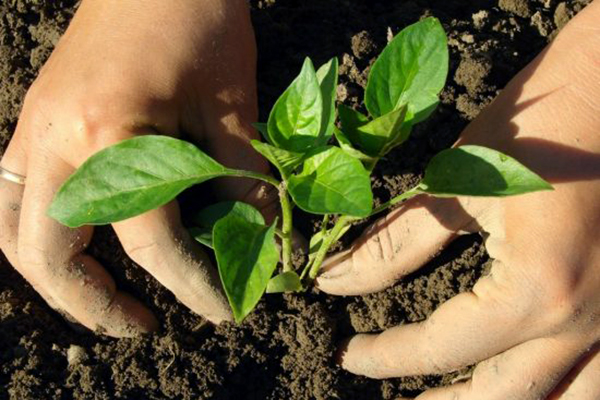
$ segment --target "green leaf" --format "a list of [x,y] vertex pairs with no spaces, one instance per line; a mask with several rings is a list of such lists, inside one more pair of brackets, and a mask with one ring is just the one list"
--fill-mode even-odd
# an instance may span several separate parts
[[318,143],[321,129],[323,109],[323,103],[320,86],[311,60],[306,58],[300,74],[291,84],[276,102],[270,114],[268,121],[268,133],[271,143],[277,147],[287,150],[303,153]]
[[404,124],[407,108],[403,106],[371,121],[368,121],[367,117],[360,113],[350,108],[341,105],[339,109],[342,130],[354,147],[371,157],[378,158],[384,156],[389,150],[405,141],[408,137],[410,133],[410,124]]
[[512,158],[495,150],[479,146],[468,145],[449,149],[440,152],[432,159],[426,169],[424,178],[418,188],[424,192],[439,197],[447,197],[463,195],[474,196],[508,196],[543,190],[553,190],[552,186],[536,174]]
[[263,137],[267,143],[271,143],[271,140],[268,133],[268,125],[269,124],[265,123],[255,122],[257,123],[252,123],[252,125]]
[[301,291],[303,289],[300,278],[296,272],[290,271],[286,271],[272,278],[268,283],[267,287],[266,292],[270,294],[272,293],[295,292]]
[[192,222],[197,226],[187,229],[194,239],[207,247],[214,248],[212,241],[214,225],[221,219],[228,216],[233,215],[237,216],[251,223],[263,225],[266,224],[264,218],[258,210],[249,204],[238,201],[225,201],[208,206],[203,209],[192,218]]
[[195,240],[204,245],[212,249],[213,249],[212,236],[212,228],[203,228],[193,227],[188,229],[190,234]]
[[339,144],[341,149],[351,156],[361,161],[366,164],[372,164],[376,162],[378,158],[369,156],[359,150],[356,149],[345,134],[341,130],[336,127],[334,130],[335,136]]
[[321,125],[319,145],[326,145],[333,133],[334,124],[336,116],[335,102],[337,95],[338,73],[338,62],[337,58],[332,58],[330,61],[322,66],[317,70],[316,75],[320,85],[323,103],[323,111]]
[[275,240],[275,230],[276,222],[270,227],[250,222],[235,215],[230,215],[216,222],[213,232],[213,242],[220,276],[227,297],[233,312],[235,321],[239,323],[252,311],[262,296],[279,260],[279,256]]
[[280,172],[283,178],[286,179],[302,162],[304,155],[299,153],[289,151],[275,147],[265,143],[254,140],[252,140],[251,144],[255,150],[261,154],[271,162]]
[[49,216],[70,227],[113,223],[133,217],[166,204],[188,187],[216,177],[230,175],[232,171],[218,163],[190,143],[169,137],[148,135],[127,140],[105,149],[90,157],[62,186],[56,195],[48,211]]
[[338,147],[324,147],[315,150],[308,154],[303,164],[302,171],[298,174],[291,176],[288,181],[288,189],[295,203],[305,211],[316,214],[344,214],[359,217],[365,217],[371,212],[373,199],[369,174],[359,160],[355,159]]
[[217,221],[227,216],[234,215],[253,223],[265,225],[265,221],[263,216],[256,208],[249,204],[239,201],[224,201],[209,206],[203,209],[193,217],[192,222],[199,227],[212,229]]
[[438,96],[445,84],[448,71],[448,51],[446,34],[438,19],[430,17],[408,27],[401,31],[386,47],[373,65],[369,77],[365,95],[365,104],[370,114],[377,117],[387,114],[403,105],[408,105],[409,112],[413,115],[413,124],[423,120],[434,110],[438,100]]

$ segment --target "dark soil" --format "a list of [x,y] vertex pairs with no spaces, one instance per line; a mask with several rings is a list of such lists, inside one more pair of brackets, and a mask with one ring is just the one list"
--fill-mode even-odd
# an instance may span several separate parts
[[[378,331],[399,324],[423,320],[445,300],[469,288],[484,273],[487,257],[478,235],[460,238],[424,269],[382,293],[356,298],[334,298],[315,291],[307,295],[268,296],[242,325],[211,326],[185,309],[140,268],[126,258],[110,228],[99,228],[90,251],[109,268],[120,286],[145,300],[162,321],[163,331],[145,338],[116,340],[98,336],[70,324],[49,308],[6,262],[0,259],[0,399],[392,399],[401,394],[413,396],[428,388],[446,384],[467,371],[447,375],[377,381],[351,375],[339,369],[331,358],[339,341],[356,332]],[[414,184],[430,156],[454,143],[465,124],[496,96],[497,92],[548,43],[568,20],[589,1],[525,0],[425,0],[403,1],[369,0],[252,0],[252,8],[259,49],[259,91],[263,121],[271,105],[300,68],[304,56],[310,56],[318,65],[335,55],[342,61],[339,101],[362,108],[361,100],[370,64],[385,45],[388,37],[424,15],[438,16],[448,32],[451,52],[450,77],[441,105],[432,118],[416,128],[412,138],[377,168],[373,183],[378,201],[383,201]],[[20,107],[27,88],[50,53],[74,12],[76,0],[4,0],[0,6],[0,152],[6,147],[16,123]],[[314,228],[314,220],[302,217],[300,229],[308,235]],[[350,235],[356,237],[363,225],[355,227]]]

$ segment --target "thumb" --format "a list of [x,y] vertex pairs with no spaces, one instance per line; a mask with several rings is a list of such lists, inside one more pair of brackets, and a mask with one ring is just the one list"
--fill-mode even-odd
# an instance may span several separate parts
[[338,254],[326,260],[323,266],[324,272],[316,281],[318,287],[325,292],[338,295],[359,295],[376,292],[390,286],[404,276],[414,271],[434,257],[442,248],[460,234],[481,229],[477,221],[477,217],[485,203],[478,199],[467,198],[457,199],[443,199],[421,195],[408,201],[401,207],[391,212],[368,228],[349,250]]

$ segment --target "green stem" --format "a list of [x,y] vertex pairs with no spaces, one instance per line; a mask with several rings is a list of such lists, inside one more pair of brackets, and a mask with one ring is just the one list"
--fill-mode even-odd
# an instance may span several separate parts
[[372,161],[367,163],[366,162],[365,168],[367,171],[371,173],[375,168],[379,160],[379,158],[377,158]]
[[251,171],[239,170],[227,170],[226,175],[238,177],[256,179],[270,184],[278,188],[279,188],[281,182],[275,178],[271,176]]
[[329,222],[330,218],[330,214],[325,214],[323,218],[322,223],[321,231],[323,235],[327,230],[327,226]]
[[378,214],[386,210],[390,207],[398,203],[416,196],[423,193],[419,185],[393,198],[387,202],[377,207],[371,212],[370,217]]
[[292,259],[292,231],[293,227],[292,220],[292,209],[286,187],[285,188],[285,182],[279,185],[279,194],[283,219],[282,224],[282,249],[283,271],[285,272],[293,270]]
[[285,184],[285,182],[281,182],[271,176],[251,171],[239,170],[228,170],[227,175],[231,176],[255,179],[268,183],[278,188],[281,207],[283,221],[280,235],[282,242],[282,251],[283,271],[285,272],[293,270],[292,261],[292,209]]
[[323,241],[316,255],[310,268],[309,278],[315,279],[324,260],[330,247],[334,244],[334,242],[341,232],[354,218],[346,216],[341,216],[336,223],[327,236],[323,238]]

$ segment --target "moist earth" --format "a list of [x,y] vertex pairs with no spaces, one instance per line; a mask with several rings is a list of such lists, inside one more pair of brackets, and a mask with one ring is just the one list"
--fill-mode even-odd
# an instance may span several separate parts
[[[375,332],[399,324],[422,321],[442,303],[458,293],[469,290],[490,263],[479,235],[462,236],[422,269],[387,290],[367,296],[339,298],[326,295],[314,289],[305,295],[268,295],[242,325],[225,324],[216,328],[186,309],[141,268],[127,258],[109,226],[98,228],[89,251],[111,271],[119,287],[141,298],[160,319],[163,330],[147,337],[117,340],[97,335],[67,321],[49,307],[0,255],[0,399],[296,399],[393,399],[400,395],[413,396],[424,390],[468,377],[470,368],[447,375],[378,380],[354,376],[334,365],[335,345],[355,332]],[[439,18],[448,32],[451,55],[448,85],[442,93],[442,103],[431,119],[415,128],[412,138],[388,156],[375,170],[373,185],[377,203],[384,201],[415,184],[428,160],[437,152],[451,145],[469,121],[481,111],[519,70],[531,60],[589,0],[474,0],[470,1],[422,0],[395,2],[380,0],[251,0],[251,4],[259,51],[258,77],[261,120],[265,121],[271,106],[299,70],[305,56],[310,56],[318,66],[334,55],[342,62],[338,99],[347,105],[363,108],[361,101],[370,66],[391,37],[409,24],[427,15]],[[0,6],[0,155],[4,152],[14,130],[25,93],[65,29],[78,4],[73,0],[4,0]],[[308,236],[319,226],[315,219],[297,213],[300,231]],[[334,251],[347,247],[366,225],[367,221],[356,225]]]

